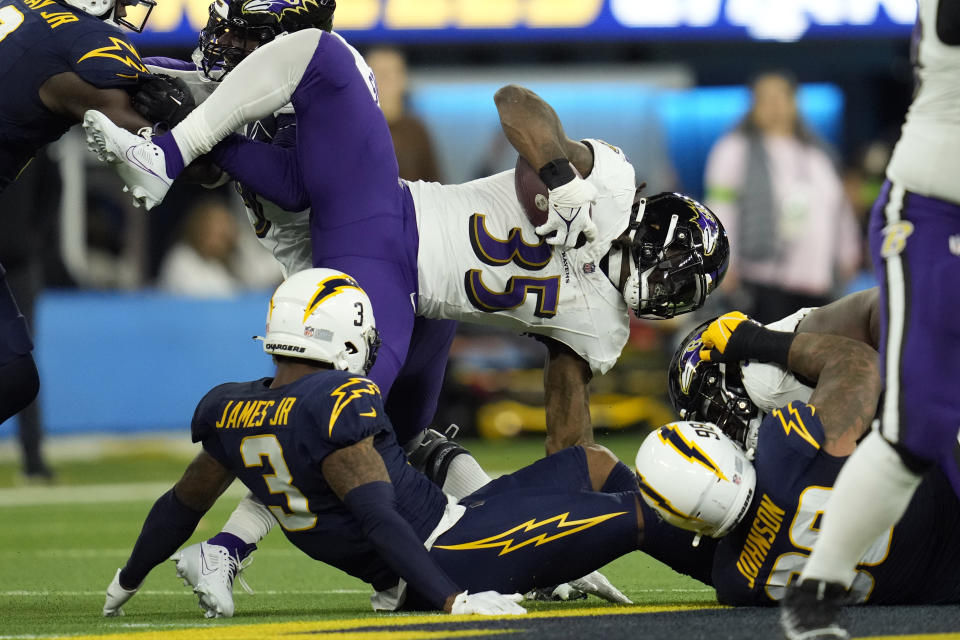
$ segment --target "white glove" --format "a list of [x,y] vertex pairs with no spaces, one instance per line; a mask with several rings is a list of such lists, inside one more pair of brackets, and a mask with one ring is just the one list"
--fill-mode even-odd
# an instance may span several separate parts
[[122,587],[119,582],[119,577],[121,569],[118,569],[112,581],[106,591],[106,598],[103,610],[103,617],[112,617],[123,616],[125,612],[120,608],[138,591],[139,586],[132,590],[128,590]]
[[495,615],[523,615],[527,610],[517,604],[523,600],[523,595],[518,593],[508,594],[503,594],[493,591],[488,591],[472,594],[465,591],[457,595],[452,606],[451,613],[455,615],[464,614]]
[[565,249],[571,249],[575,247],[581,233],[585,234],[588,244],[596,238],[597,228],[590,215],[591,205],[597,200],[598,192],[595,186],[576,176],[572,181],[549,191],[548,220],[534,229],[539,236],[546,236],[555,231],[556,235],[545,240],[548,244]]
[[[610,582],[607,578],[597,571],[595,571],[577,580],[569,582],[570,587],[581,592],[594,595],[609,602],[621,604],[630,604],[633,602],[614,586]],[[560,588],[554,591],[555,596]],[[561,599],[566,599],[561,595]]]

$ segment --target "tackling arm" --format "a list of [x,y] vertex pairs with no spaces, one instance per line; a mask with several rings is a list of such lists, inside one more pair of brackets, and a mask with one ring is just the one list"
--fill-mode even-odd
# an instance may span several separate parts
[[92,109],[101,111],[116,124],[130,131],[135,132],[144,127],[152,127],[152,123],[148,121],[133,109],[129,94],[125,90],[115,88],[101,89],[83,80],[77,73],[65,72],[50,77],[40,86],[39,95],[44,105],[53,112],[78,122],[82,121],[85,112]]
[[870,289],[848,295],[823,307],[813,310],[802,319],[797,327],[798,332],[823,333],[844,336],[867,344],[876,349],[879,344],[879,289],[875,287]]
[[802,333],[797,335],[791,346],[789,354],[789,370],[817,383],[809,402],[817,410],[826,435],[824,450],[828,454],[841,457],[852,454],[860,437],[869,429],[876,411],[882,387],[878,366],[878,353],[866,344],[841,336],[822,334]]
[[535,93],[517,85],[507,85],[497,91],[494,98],[504,133],[514,148],[535,168],[539,168],[556,159],[567,158],[584,179],[589,175],[593,167],[593,158],[589,149],[582,143],[567,138],[557,114],[552,107]]
[[548,355],[544,370],[544,384],[547,433],[546,440],[546,453],[549,455],[565,448],[578,445],[588,445],[594,443],[590,413],[588,385],[592,377],[592,373],[587,362],[562,343],[551,339],[540,339],[548,347]]

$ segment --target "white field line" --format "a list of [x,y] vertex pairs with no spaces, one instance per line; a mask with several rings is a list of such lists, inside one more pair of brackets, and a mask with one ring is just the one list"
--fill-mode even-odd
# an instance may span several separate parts
[[[0,597],[75,597],[100,596],[104,595],[104,590],[9,590],[0,592]],[[275,596],[303,595],[368,594],[372,592],[367,589],[333,589],[329,590],[255,590],[254,595]],[[709,588],[678,588],[662,589],[647,588],[643,589],[631,589],[630,593],[711,593],[715,590]],[[140,595],[155,596],[187,596],[194,597],[193,591],[186,587],[181,590],[153,590],[149,589],[138,592]]]
[[[100,504],[112,502],[131,502],[157,499],[174,485],[176,478],[172,478],[168,481],[162,482],[106,484],[94,485],[52,486],[46,487],[36,486],[0,489],[0,507],[9,507],[68,504]],[[246,494],[247,490],[241,483],[235,482],[228,490],[225,495],[239,498]]]

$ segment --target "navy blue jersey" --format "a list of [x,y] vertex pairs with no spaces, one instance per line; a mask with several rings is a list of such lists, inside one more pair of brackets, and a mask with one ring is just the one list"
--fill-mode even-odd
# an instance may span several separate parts
[[203,442],[204,449],[235,474],[274,514],[290,541],[311,557],[332,565],[373,585],[377,590],[396,586],[397,577],[365,538],[357,521],[325,482],[320,465],[328,454],[372,436],[392,481],[396,495],[398,512],[409,522],[421,540],[425,540],[438,523],[447,502],[441,490],[408,464],[385,413],[379,390],[370,380],[342,371],[322,371],[270,390],[271,379],[220,385],[209,392],[199,404],[192,423],[193,440]]
[[[817,539],[826,503],[845,458],[832,457],[820,448],[826,436],[813,406],[795,402],[768,415],[760,427],[755,466],[758,480],[753,501],[739,526],[718,543],[713,562],[712,578],[719,602],[731,605],[770,605],[782,598],[787,585],[798,577]],[[862,557],[851,590],[851,603],[957,602],[960,597],[960,588],[954,579],[960,569],[960,557],[953,542],[960,533],[960,508],[941,474],[923,482],[900,524],[879,537]]]
[[50,112],[40,100],[39,89],[46,80],[61,73],[72,72],[98,89],[132,87],[148,73],[134,47],[120,29],[84,12],[51,0],[0,0],[0,100],[0,191],[12,181],[38,149],[60,137],[76,121]]

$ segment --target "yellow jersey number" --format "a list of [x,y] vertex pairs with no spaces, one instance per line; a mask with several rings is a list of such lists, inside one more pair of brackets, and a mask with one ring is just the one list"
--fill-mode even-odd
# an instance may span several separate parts
[[318,517],[310,511],[307,498],[292,483],[292,477],[284,459],[282,446],[274,434],[267,434],[244,437],[240,445],[240,453],[246,467],[262,467],[264,457],[274,471],[262,475],[270,494],[285,494],[287,501],[287,509],[271,505],[269,508],[283,528],[288,531],[302,531],[315,527]]
[[24,15],[20,10],[13,6],[0,7],[0,42],[2,42],[7,36],[18,28],[24,22]]

